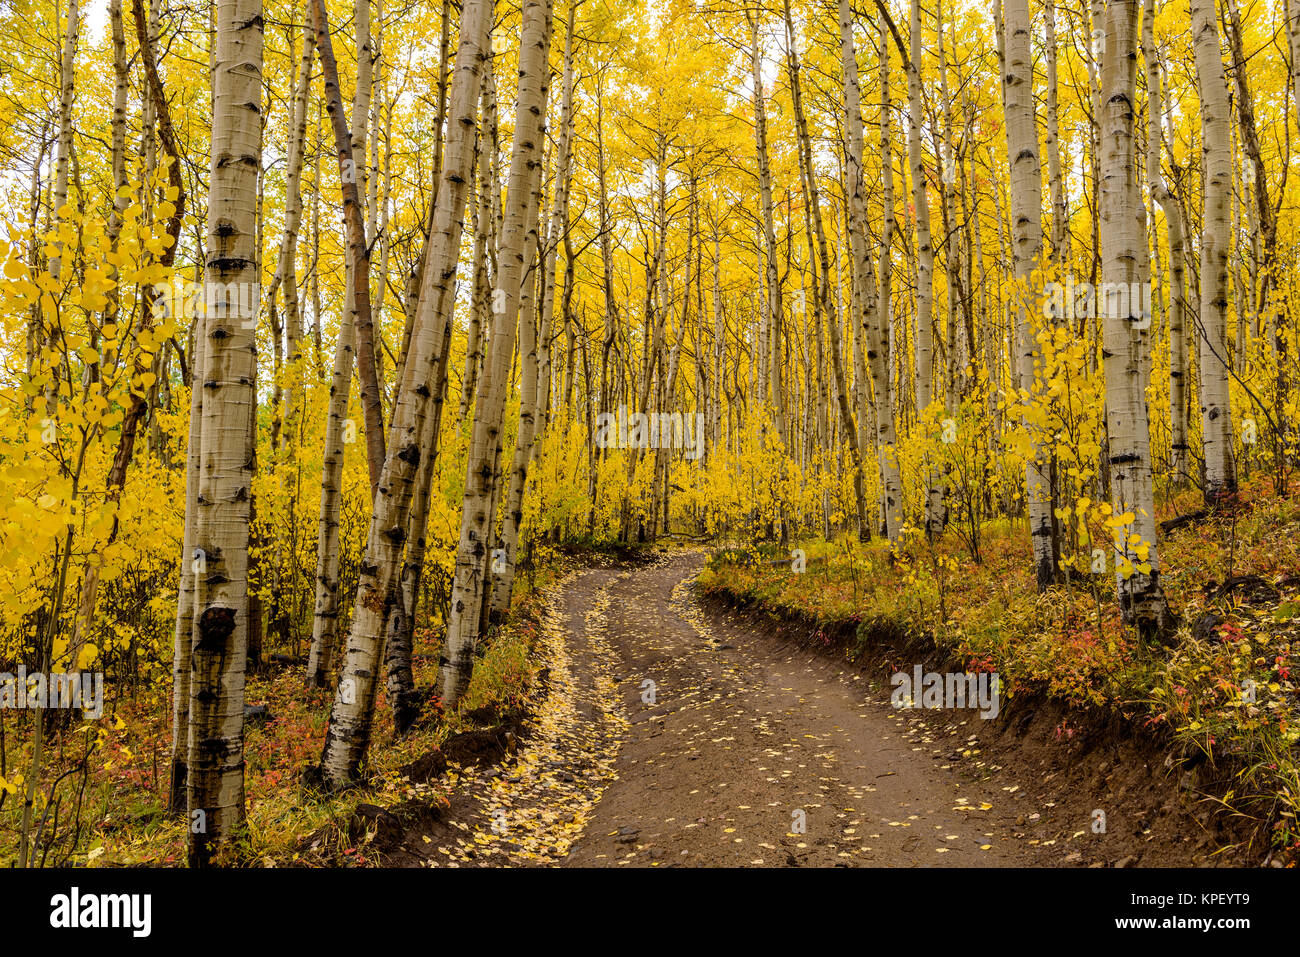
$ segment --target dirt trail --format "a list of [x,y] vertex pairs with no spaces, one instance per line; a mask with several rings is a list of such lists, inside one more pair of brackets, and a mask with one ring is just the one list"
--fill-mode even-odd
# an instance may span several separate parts
[[[618,688],[631,725],[614,767],[620,778],[606,790],[565,863],[580,866],[623,864],[873,866],[1000,865],[1036,862],[1007,832],[1017,813],[1015,795],[941,768],[927,730],[866,689],[860,676],[843,673],[830,659],[762,634],[760,628],[699,607],[688,586],[703,561],[697,555],[679,555],[653,567],[620,574],[609,584],[603,623],[605,641],[618,659]],[[575,624],[592,580],[581,579],[562,596],[567,623]]]
[[[909,866],[1125,865],[1139,859],[1149,844],[1182,846],[1188,826],[1167,806],[1155,833],[1144,819],[1098,839],[1087,825],[1091,797],[1061,778],[1052,789],[1044,783],[1056,774],[1032,766],[1028,755],[1014,767],[1001,767],[980,746],[991,726],[972,711],[938,713],[894,709],[883,690],[847,664],[779,637],[774,625],[700,606],[690,585],[704,562],[699,553],[672,553],[643,568],[578,571],[556,590],[541,625],[546,693],[520,752],[494,768],[466,772],[458,787],[453,826],[433,840],[412,833],[406,845],[428,863],[464,866],[536,864],[581,866]],[[1190,845],[1165,863],[1194,863]]]

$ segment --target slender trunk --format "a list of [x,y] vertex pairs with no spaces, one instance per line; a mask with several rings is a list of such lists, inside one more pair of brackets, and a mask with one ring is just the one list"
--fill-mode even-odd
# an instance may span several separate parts
[[783,300],[777,264],[778,255],[773,218],[772,183],[768,152],[766,107],[763,91],[762,68],[759,41],[759,14],[747,12],[750,31],[750,57],[759,188],[759,199],[764,245],[764,271],[766,291],[767,317],[770,331],[764,345],[770,344],[768,363],[776,431],[783,445],[789,450],[786,416],[786,404],[782,364]]
[[1058,115],[1058,82],[1056,24],[1056,0],[1046,0],[1044,5],[1045,23],[1045,55],[1048,85],[1046,103],[1046,142],[1050,203],[1052,214],[1052,259],[1061,270],[1068,268],[1069,254],[1069,217],[1063,185],[1061,150]]
[[[441,414],[441,395],[436,389],[438,371],[449,348],[455,282],[468,180],[472,173],[481,69],[489,51],[492,5],[486,0],[465,0],[449,106],[452,119],[448,126],[446,152],[432,230],[427,247],[413,338],[396,401],[387,454],[371,517],[346,653],[321,758],[321,773],[331,786],[340,787],[353,779],[368,746],[376,693],[380,647],[397,592],[396,585],[417,472],[428,450],[420,448],[427,416]],[[529,128],[525,99],[519,123]]]
[[[549,340],[554,298],[555,261],[559,244],[568,227],[569,168],[571,156],[574,72],[573,65],[573,31],[577,6],[569,8],[563,64],[560,127],[555,170],[555,196],[541,268],[541,311],[535,337],[531,392],[528,372],[523,376],[520,421],[502,525],[501,547],[504,553],[493,581],[490,619],[500,621],[509,610],[517,561],[517,549],[529,463],[544,427],[549,378]],[[521,311],[520,324],[531,321]]]
[[360,393],[366,431],[366,447],[372,497],[376,493],[385,455],[381,399],[375,365],[375,340],[370,291],[370,256],[358,179],[357,156],[364,170],[372,61],[369,30],[369,0],[356,0],[354,14],[357,36],[357,84],[353,100],[350,133],[344,113],[337,70],[324,0],[312,0],[318,54],[322,66],[327,114],[331,122],[338,158],[348,252],[348,267],[346,308],[352,315]]
[[1202,435],[1205,466],[1204,497],[1211,504],[1236,495],[1237,481],[1232,442],[1232,418],[1230,402],[1230,369],[1226,338],[1228,299],[1228,257],[1231,244],[1229,233],[1228,208],[1232,170],[1228,85],[1223,65],[1215,4],[1210,0],[1192,0],[1192,31],[1202,104],[1202,137],[1205,175],[1201,251],[1201,290],[1199,334],[1199,374]]
[[[361,107],[369,101],[368,77],[360,77],[353,101],[353,131],[346,128],[335,60],[323,0],[312,0],[312,23],[324,76],[326,109],[332,126],[338,158],[349,254],[345,275],[345,305],[341,311],[327,411],[318,527],[312,643],[307,664],[307,684],[312,687],[328,687],[338,635],[340,554],[339,528],[345,446],[354,443],[358,429],[347,415],[354,357],[361,346],[359,324],[363,316],[369,319],[369,261],[356,178],[355,150],[359,145],[364,156],[365,126],[369,112]],[[383,455],[382,423],[372,421],[378,413],[377,403],[365,402],[367,374],[359,368],[365,413],[367,456],[373,499],[379,478],[374,455]],[[368,74],[368,58],[359,35],[359,59]],[[366,92],[362,93],[362,79],[366,79]],[[359,9],[366,0],[358,0]]]
[[291,446],[296,443],[298,410],[301,403],[304,388],[302,364],[303,328],[296,271],[296,253],[302,214],[302,172],[304,164],[308,98],[315,41],[315,34],[309,18],[303,29],[303,50],[291,113],[287,164],[284,224],[276,270],[272,280],[272,290],[283,288],[285,309],[285,326],[288,344],[288,384],[284,401],[284,419],[288,424]]
[[863,131],[860,104],[859,80],[849,1],[839,0],[839,18],[845,111],[847,115],[846,138],[846,189],[850,222],[853,272],[859,304],[852,317],[865,333],[865,362],[869,364],[873,387],[876,425],[876,443],[884,509],[883,520],[887,537],[897,543],[901,530],[901,488],[894,452],[895,441],[893,412],[889,402],[888,367],[884,336],[884,315],[876,298],[873,266],[869,262],[870,248],[866,228],[866,187],[862,161]]
[[528,222],[535,221],[535,195],[530,182],[539,161],[544,132],[552,10],[550,0],[525,0],[520,51],[518,104],[504,221],[502,229],[491,341],[482,371],[467,464],[464,501],[445,651],[447,666],[442,677],[444,707],[453,708],[468,687],[488,583],[490,526],[492,514],[488,509],[497,491],[503,414],[514,347]]
[[1183,221],[1179,204],[1166,185],[1161,170],[1161,124],[1163,100],[1161,68],[1154,40],[1154,0],[1146,0],[1143,30],[1143,55],[1147,73],[1148,105],[1148,176],[1154,207],[1158,204],[1165,214],[1169,256],[1170,283],[1167,319],[1170,360],[1169,404],[1171,433],[1171,473],[1179,485],[1189,479],[1189,419],[1187,353],[1185,326],[1186,293],[1185,274],[1186,253]]
[[[1032,84],[1033,75],[1030,45],[1030,22],[1026,0],[1004,0],[1005,51],[1004,90],[1008,155],[1011,163],[1010,207],[1015,271],[1021,282],[1030,282],[1034,270],[1040,267],[1043,239],[1041,220],[1041,172]],[[1037,585],[1041,591],[1056,581],[1058,556],[1052,526],[1052,498],[1048,477],[1047,451],[1036,441],[1025,467],[1029,518]],[[1035,389],[1036,340],[1030,305],[1021,300],[1016,315],[1017,368],[1019,389],[1032,395]]]
[[[472,407],[485,342],[484,325],[487,320],[491,290],[487,249],[492,219],[492,199],[497,187],[493,175],[492,153],[495,149],[495,136],[482,135],[479,142],[477,165],[477,200],[473,217],[474,237],[472,260],[474,267],[474,283],[471,297],[464,372],[457,419],[462,421]],[[485,133],[495,126],[495,100],[486,77],[481,99],[481,109]]]
[[[79,0],[69,0],[60,65],[60,93],[58,131],[54,164],[54,182],[51,196],[52,226],[56,226],[63,217],[62,210],[68,201],[69,167],[73,146],[73,122],[72,111],[75,93],[75,68],[80,22]],[[61,274],[62,256],[58,252],[50,258],[48,269],[50,276],[57,281]],[[56,249],[61,251],[62,243],[56,242]]]

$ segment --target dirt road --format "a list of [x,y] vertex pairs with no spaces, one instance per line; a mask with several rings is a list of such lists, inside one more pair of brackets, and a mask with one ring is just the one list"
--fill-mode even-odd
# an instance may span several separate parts
[[[993,865],[1034,861],[1007,832],[1017,813],[1014,792],[965,779],[937,757],[951,750],[951,744],[928,740],[928,730],[889,705],[886,694],[869,692],[862,677],[842,670],[829,658],[776,639],[753,624],[701,609],[688,586],[701,564],[699,556],[683,555],[651,567],[609,576],[593,571],[579,576],[562,595],[561,614],[581,663],[590,660],[589,630],[603,628],[602,644],[615,658],[618,695],[631,724],[614,766],[619,778],[606,788],[566,864],[583,866],[619,864],[875,866]],[[597,601],[604,611],[593,623],[583,611]]]
[[[994,729],[974,711],[924,712],[891,707],[888,687],[833,656],[781,638],[775,623],[700,606],[691,585],[704,560],[699,553],[669,553],[648,566],[629,569],[592,568],[574,574],[556,589],[541,623],[544,697],[519,751],[494,766],[462,772],[453,802],[451,821],[434,836],[409,834],[404,846],[428,865],[697,866],[1113,866],[1199,863],[1208,844],[1186,813],[1169,801],[1150,766],[1128,754],[1094,752],[1081,763],[1056,746]],[[1098,805],[1110,816],[1110,829],[1099,834],[1091,822]]]

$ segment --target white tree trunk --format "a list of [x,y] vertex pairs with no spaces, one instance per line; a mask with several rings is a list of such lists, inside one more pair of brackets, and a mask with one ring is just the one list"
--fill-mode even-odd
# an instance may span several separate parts
[[1114,515],[1133,514],[1132,522],[1115,529],[1114,554],[1117,585],[1123,618],[1145,636],[1162,634],[1170,624],[1170,613],[1160,585],[1156,522],[1149,443],[1149,425],[1142,370],[1149,350],[1149,320],[1127,295],[1128,309],[1120,309],[1120,297],[1107,295],[1105,290],[1140,282],[1147,258],[1145,219],[1136,161],[1136,55],[1139,0],[1111,0],[1105,12],[1105,48],[1102,71],[1103,94],[1100,217],[1102,240],[1102,293],[1098,295],[1104,334],[1103,351],[1106,385],[1106,420]]
[[341,787],[353,778],[368,744],[378,683],[380,648],[392,607],[417,473],[427,449],[421,448],[427,415],[440,413],[441,401],[435,382],[450,342],[451,319],[467,189],[473,166],[480,76],[490,40],[492,4],[486,0],[465,0],[451,93],[445,159],[431,234],[427,246],[411,349],[406,361],[391,426],[387,453],[371,517],[350,633],[321,761],[321,773],[330,786]]
[[1199,350],[1199,376],[1203,447],[1205,463],[1204,498],[1210,505],[1235,494],[1237,487],[1229,388],[1231,376],[1226,337],[1228,298],[1228,257],[1232,242],[1229,233],[1228,204],[1231,190],[1232,162],[1228,87],[1221,54],[1216,8],[1212,0],[1193,0],[1191,25],[1202,104],[1202,135],[1205,177],[1201,258],[1201,280]]
[[[1030,22],[1026,0],[1006,0],[1004,7],[1005,50],[1004,89],[1008,155],[1011,166],[1010,206],[1015,274],[1026,283],[1040,263],[1043,241],[1041,218],[1041,171],[1032,83],[1033,74],[1030,44]],[[1047,478],[1047,451],[1035,444],[1032,459],[1026,463],[1026,483],[1036,579],[1040,590],[1055,582],[1057,574],[1057,559],[1052,527],[1052,497]],[[1017,371],[1019,388],[1026,393],[1033,394],[1036,344],[1030,313],[1031,305],[1021,302],[1016,313]]]
[[1161,123],[1163,104],[1161,67],[1154,39],[1154,0],[1146,0],[1143,25],[1143,52],[1147,75],[1148,103],[1148,178],[1154,206],[1159,205],[1166,216],[1170,285],[1167,308],[1170,361],[1170,401],[1171,451],[1170,468],[1175,481],[1182,483],[1189,479],[1189,423],[1187,349],[1185,326],[1186,296],[1185,264],[1186,252],[1181,207],[1164,182],[1161,165]]
[[[244,816],[244,675],[248,633],[247,573],[253,451],[249,425],[256,408],[256,317],[219,301],[211,307],[202,331],[207,339],[205,373],[197,380],[202,396],[202,438],[193,543],[201,562],[196,574],[191,659],[187,784],[190,864],[201,866],[209,862],[214,844],[230,839]],[[261,0],[220,0],[217,19],[205,283],[238,283],[241,290],[258,283],[257,192],[261,158],[261,115],[263,26]],[[235,302],[248,301],[241,291]]]
[[516,335],[528,224],[536,222],[536,195],[532,185],[544,135],[552,9],[550,0],[525,0],[520,51],[518,100],[504,221],[502,227],[492,333],[480,379],[468,459],[463,507],[444,657],[442,681],[444,707],[451,709],[467,689],[472,672],[474,649],[480,633],[490,560],[491,506],[498,486],[502,422]]
[[863,325],[865,344],[865,361],[869,364],[874,397],[877,461],[882,488],[883,522],[888,540],[896,542],[901,531],[901,486],[894,452],[895,440],[893,414],[890,404],[889,374],[885,338],[887,318],[877,297],[866,226],[866,188],[862,160],[863,131],[860,106],[859,80],[849,1],[840,0],[839,15],[843,85],[847,118],[846,171],[854,278],[859,290],[860,313],[856,312],[853,319]]
[[[569,167],[571,156],[574,72],[573,67],[573,31],[577,5],[570,7],[566,31],[559,136],[554,177],[555,195],[541,268],[540,317],[535,333],[533,370],[523,375],[520,421],[502,524],[501,546],[504,550],[503,564],[493,581],[490,618],[495,621],[502,620],[509,610],[517,563],[517,550],[529,465],[541,435],[544,431],[549,378],[549,340],[554,300],[556,254],[562,237],[568,228]],[[521,309],[520,324],[529,321]]]

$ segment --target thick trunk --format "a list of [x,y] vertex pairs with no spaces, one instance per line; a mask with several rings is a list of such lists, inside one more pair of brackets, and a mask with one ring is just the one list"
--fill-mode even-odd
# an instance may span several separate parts
[[[244,816],[243,690],[248,631],[247,572],[253,454],[249,424],[256,402],[255,312],[251,317],[218,298],[204,322],[206,373],[195,378],[203,393],[200,455],[193,542],[197,561],[191,657],[187,784],[188,854],[191,865],[207,865],[215,845],[233,837]],[[241,290],[258,282],[256,203],[261,156],[261,116],[263,25],[260,0],[223,0],[218,4],[213,97],[213,112],[205,283],[236,283]]]
[[1137,0],[1112,0],[1105,13],[1106,47],[1103,59],[1102,170],[1100,208],[1103,241],[1103,296],[1098,296],[1104,335],[1103,349],[1106,383],[1106,419],[1113,508],[1116,519],[1131,515],[1131,521],[1114,527],[1114,542],[1117,586],[1123,618],[1145,636],[1163,633],[1170,625],[1170,614],[1160,583],[1146,397],[1142,388],[1143,366],[1149,346],[1149,322],[1130,296],[1127,310],[1104,291],[1139,282],[1147,257],[1144,207],[1141,197],[1136,159],[1136,49],[1140,7]]

